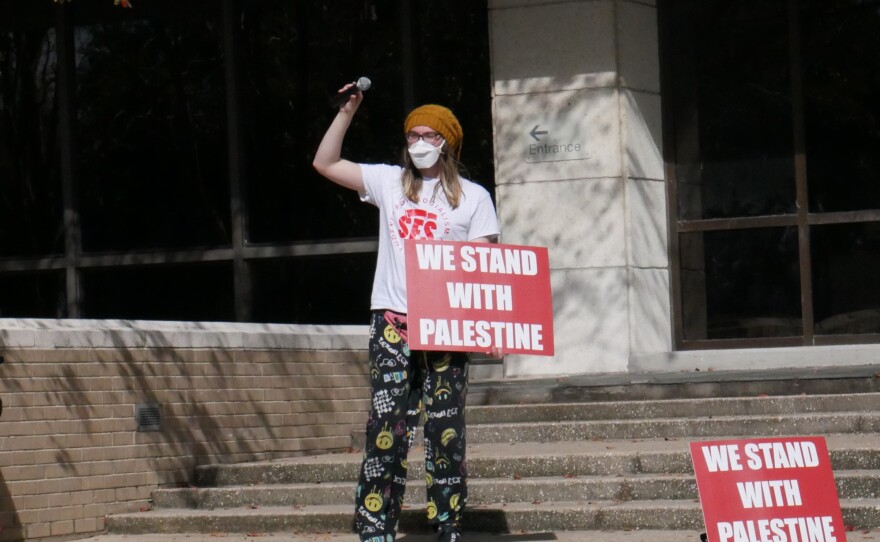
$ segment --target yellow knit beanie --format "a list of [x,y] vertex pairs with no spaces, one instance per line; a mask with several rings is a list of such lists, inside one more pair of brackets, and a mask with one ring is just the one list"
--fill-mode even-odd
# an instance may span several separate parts
[[428,126],[442,135],[456,157],[460,157],[460,150],[463,133],[460,123],[451,110],[443,106],[432,104],[420,106],[409,113],[404,124],[404,134],[408,133],[415,126]]

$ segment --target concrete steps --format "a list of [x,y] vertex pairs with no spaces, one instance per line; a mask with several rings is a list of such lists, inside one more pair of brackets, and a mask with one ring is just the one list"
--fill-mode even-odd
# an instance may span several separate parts
[[[642,474],[626,476],[597,476],[579,477],[574,475],[545,477],[473,479],[469,484],[469,506],[481,504],[529,502],[657,500],[698,499],[698,494],[693,476],[689,474]],[[335,503],[348,503],[353,506],[353,482],[331,482],[320,484],[281,484],[161,490],[154,493],[154,506],[161,509],[213,509],[252,506],[256,507],[301,505],[308,506]],[[880,496],[880,479],[875,471],[867,470],[837,471],[836,478],[839,495],[855,499],[869,499]],[[406,503],[417,507],[425,501],[419,488],[412,486],[415,490],[407,492]],[[411,479],[411,483],[419,483],[418,479]]]
[[[635,440],[608,441],[600,440],[535,443],[531,442],[482,444],[469,446],[468,467],[472,478],[500,478],[578,475],[618,475],[640,473],[693,473],[687,442],[700,439],[639,439]],[[360,452],[340,454],[331,454],[235,465],[205,465],[196,469],[197,486],[205,487],[239,485],[301,483],[318,484],[334,481],[356,481],[362,456]],[[835,470],[880,469],[880,438],[874,433],[825,435]],[[421,480],[424,474],[422,447],[414,447],[410,453],[409,479]]]
[[[526,388],[516,384],[526,401],[468,407],[469,498],[465,521],[465,530],[488,532],[675,530],[702,530],[702,517],[688,449],[690,441],[758,436],[819,435],[826,437],[846,523],[861,529],[880,528],[880,392],[871,390],[872,380],[862,374],[854,387],[860,393],[848,393],[846,381],[800,385],[798,379],[787,382],[796,395],[774,396],[744,396],[772,386],[748,381],[740,386],[742,396],[600,401],[571,401],[574,396],[589,397],[587,390],[575,391],[572,386]],[[158,490],[153,495],[154,509],[148,512],[110,516],[106,523],[109,533],[130,535],[151,533],[345,533],[351,530],[353,496],[362,453],[358,452],[232,465],[206,465],[196,468],[193,488]],[[410,455],[410,486],[400,527],[403,532],[425,531],[422,448],[414,448]],[[592,394],[606,398],[614,386],[604,386]],[[802,395],[799,390],[810,387],[830,393]],[[511,392],[510,387],[493,395],[500,402]],[[356,447],[364,439],[362,434],[352,436]],[[648,385],[639,393],[651,396]],[[725,382],[727,392],[735,388]]]
[[[873,393],[864,394],[679,400],[611,402],[591,403],[587,409],[580,403],[468,407],[468,444],[500,442],[537,442],[606,439],[675,438],[694,436],[727,436],[848,433],[861,431],[880,432],[880,395]],[[364,433],[358,432],[353,437],[353,447],[363,448]],[[774,433],[757,433],[769,429]]]
[[835,394],[778,396],[767,396],[703,399],[651,400],[640,400],[601,402],[592,402],[587,409],[583,402],[572,403],[493,405],[468,406],[467,417],[469,424],[490,424],[553,421],[622,420],[632,420],[726,416],[782,415],[790,414],[847,412],[869,412],[879,406],[876,393],[850,393],[845,395]]
[[[463,526],[465,531],[500,532],[539,532],[569,530],[702,529],[702,515],[699,503],[692,500],[590,501],[560,501],[546,502],[535,500],[529,502],[470,505]],[[347,532],[352,524],[352,510],[350,505],[325,505],[305,506],[293,505],[284,507],[246,507],[209,510],[158,510],[147,513],[113,516],[112,533],[141,534],[260,532],[293,531],[298,532]],[[880,499],[841,499],[844,523],[862,527],[877,517],[880,510]],[[401,515],[400,532],[422,532],[426,531],[424,506],[406,508]]]

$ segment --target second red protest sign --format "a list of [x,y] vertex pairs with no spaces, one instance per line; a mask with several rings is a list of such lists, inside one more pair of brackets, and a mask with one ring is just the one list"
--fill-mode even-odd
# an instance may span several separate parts
[[846,537],[836,487],[824,438],[811,436],[698,442],[691,443],[690,448],[709,542],[846,542]]

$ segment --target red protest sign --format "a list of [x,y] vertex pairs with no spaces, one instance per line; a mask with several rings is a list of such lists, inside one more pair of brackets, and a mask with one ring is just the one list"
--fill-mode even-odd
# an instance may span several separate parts
[[825,440],[821,437],[758,438],[758,439],[697,442],[689,444],[709,542],[846,542],[846,537],[835,483]]
[[410,349],[479,352],[498,350],[504,353],[520,353],[552,356],[554,351],[552,304],[551,299],[548,250],[542,247],[426,240],[406,240],[405,245],[407,284],[408,333]]

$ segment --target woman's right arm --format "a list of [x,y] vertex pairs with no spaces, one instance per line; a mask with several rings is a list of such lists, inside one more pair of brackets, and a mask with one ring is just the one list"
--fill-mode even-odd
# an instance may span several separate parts
[[[340,107],[339,111],[325,134],[316,152],[313,162],[313,167],[323,176],[340,185],[358,192],[364,192],[365,188],[360,166],[353,162],[340,158],[342,142],[357,109],[363,99],[362,93],[358,92],[349,98],[347,102]],[[352,84],[348,84],[341,91],[349,88]]]

